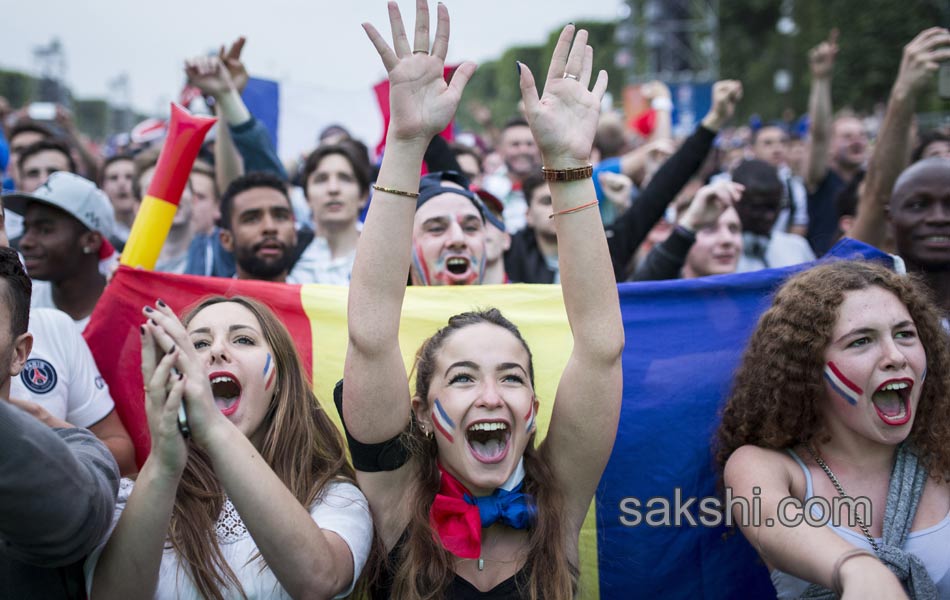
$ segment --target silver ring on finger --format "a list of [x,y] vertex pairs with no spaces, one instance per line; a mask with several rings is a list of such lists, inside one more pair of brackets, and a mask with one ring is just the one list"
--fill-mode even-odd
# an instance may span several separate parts
[[413,50],[412,53],[413,55],[418,54],[424,54],[429,55],[429,51],[427,50]]
[[577,75],[565,72],[562,77],[566,79],[571,79],[577,81],[579,81],[579,76]]

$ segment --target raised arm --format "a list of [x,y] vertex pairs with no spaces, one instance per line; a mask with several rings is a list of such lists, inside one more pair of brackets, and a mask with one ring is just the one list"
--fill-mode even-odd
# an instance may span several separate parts
[[[351,436],[360,442],[371,444],[390,440],[406,430],[410,417],[410,397],[406,370],[398,344],[399,321],[410,264],[412,231],[422,160],[431,139],[452,121],[465,85],[475,70],[474,63],[464,63],[457,68],[450,84],[444,81],[443,72],[449,37],[449,16],[444,4],[438,3],[436,35],[430,51],[429,12],[426,0],[417,0],[414,38],[411,46],[396,2],[388,3],[393,40],[392,49],[372,25],[363,24],[389,75],[391,117],[383,160],[353,266],[348,299],[349,342],[344,368],[343,417]],[[372,508],[377,528],[388,547],[392,546],[408,519],[405,509],[412,497],[406,494],[411,467],[406,465],[396,470],[373,473],[357,472],[358,481]]]
[[713,85],[712,106],[698,128],[667,161],[659,168],[636,202],[609,227],[609,248],[617,281],[624,281],[628,263],[652,227],[662,216],[669,204],[701,167],[707,156],[719,129],[730,119],[742,94],[741,82],[734,80],[722,80]]
[[153,326],[145,325],[142,336],[142,371],[145,388],[145,405],[151,440],[151,449],[116,527],[95,564],[89,584],[92,598],[106,598],[153,597],[157,586],[161,560],[178,486],[187,458],[187,446],[178,429],[178,413],[185,381],[172,374],[171,370],[176,358],[176,351],[165,354],[155,342]]
[[[559,483],[565,491],[567,514],[574,532],[579,530],[613,445],[619,418],[622,387],[621,356],[624,340],[619,301],[607,245],[596,202],[593,181],[588,177],[573,181],[550,181],[553,209],[556,218],[562,293],[575,344],[558,387],[550,427],[542,448],[550,460]],[[568,25],[562,32],[554,51],[542,95],[539,99],[534,78],[528,67],[519,63],[522,93],[527,118],[547,171],[580,169],[588,166],[602,98],[607,86],[607,72],[599,72],[592,91],[588,91],[592,74],[593,50],[587,43],[587,32]]]
[[887,228],[886,208],[895,182],[902,170],[906,167],[911,139],[911,126],[917,97],[938,70],[940,62],[950,59],[950,34],[946,29],[934,27],[923,31],[905,46],[899,72],[891,91],[880,133],[871,156],[863,189],[859,197],[856,218],[849,236],[879,248],[885,240]]
[[828,38],[809,52],[809,60],[811,75],[811,87],[809,99],[809,135],[804,179],[808,191],[815,191],[829,169],[829,159],[828,155],[832,122],[832,103],[831,90],[834,62],[838,49],[837,42],[838,30],[833,28]]
[[398,344],[400,314],[410,265],[412,229],[416,205],[414,195],[418,190],[423,156],[430,141],[454,116],[464,86],[475,70],[473,63],[464,63],[458,67],[450,85],[442,79],[449,34],[449,18],[445,5],[439,4],[435,40],[429,53],[429,11],[425,0],[417,0],[415,37],[411,47],[397,4],[389,2],[389,14],[394,44],[391,49],[373,25],[364,24],[364,28],[379,54],[389,75],[391,116],[384,155],[373,198],[361,236],[350,283],[348,306],[349,343],[344,370],[344,418],[353,437],[364,443],[383,442],[401,433],[409,422],[410,406],[407,375]]

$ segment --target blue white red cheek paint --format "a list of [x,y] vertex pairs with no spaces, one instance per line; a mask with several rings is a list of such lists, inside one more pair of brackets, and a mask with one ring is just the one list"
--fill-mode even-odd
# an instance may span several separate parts
[[435,398],[434,402],[433,423],[435,427],[450,443],[454,442],[454,438],[453,433],[456,427],[454,423],[449,417],[439,400]]
[[834,390],[851,405],[856,405],[857,401],[863,393],[863,390],[856,384],[848,379],[833,362],[829,361],[824,368],[824,376]]
[[263,374],[266,382],[265,385],[265,391],[270,389],[274,379],[276,373],[276,369],[273,364],[272,357],[270,353],[268,353],[266,359]]
[[533,400],[532,400],[529,411],[524,418],[525,420],[526,432],[530,433],[535,425],[535,404]]

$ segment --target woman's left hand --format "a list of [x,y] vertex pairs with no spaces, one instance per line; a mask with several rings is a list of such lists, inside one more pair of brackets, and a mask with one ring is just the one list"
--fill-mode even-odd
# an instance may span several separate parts
[[161,349],[167,353],[173,348],[178,349],[175,367],[186,376],[183,396],[191,435],[198,444],[205,447],[215,428],[230,424],[215,403],[204,361],[197,353],[185,328],[172,309],[159,300],[154,307],[145,307],[142,312],[149,320],[145,326]]
[[607,87],[607,73],[601,69],[592,90],[588,90],[592,74],[593,49],[586,44],[588,35],[585,29],[575,33],[575,25],[568,25],[562,31],[554,51],[542,94],[539,99],[532,71],[520,62],[520,82],[527,120],[544,159],[545,167],[558,169],[584,166],[590,163],[590,154],[598,122],[601,102]]

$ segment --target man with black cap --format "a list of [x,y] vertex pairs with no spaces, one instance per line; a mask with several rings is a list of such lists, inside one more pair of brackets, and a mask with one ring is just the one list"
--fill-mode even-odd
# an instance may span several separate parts
[[106,279],[100,270],[100,253],[112,250],[107,238],[114,232],[114,211],[108,197],[90,181],[72,173],[54,172],[42,186],[30,193],[15,193],[3,197],[4,206],[11,211],[24,217],[24,233],[20,240],[20,248],[27,271],[34,281],[31,307],[57,308],[72,317],[80,331],[84,329],[94,308],[106,285]]
[[507,232],[503,218],[504,206],[501,200],[486,190],[473,187],[472,191],[481,199],[485,209],[486,227],[486,250],[485,269],[482,284],[505,284],[510,282],[504,263],[504,255],[510,248],[512,244],[512,236]]
[[483,204],[476,194],[468,189],[468,181],[459,173],[446,171],[427,174],[421,179],[413,227],[412,252],[412,263],[410,269],[410,279],[413,285],[461,285],[482,284],[484,279],[486,254],[486,212]]

